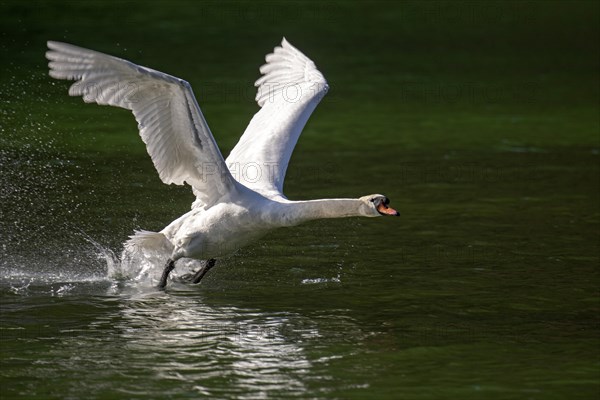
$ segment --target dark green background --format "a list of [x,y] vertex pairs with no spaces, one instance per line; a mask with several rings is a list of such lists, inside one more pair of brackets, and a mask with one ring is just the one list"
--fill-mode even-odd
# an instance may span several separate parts
[[[0,2],[0,155],[2,272],[1,398],[93,398],[130,397],[179,398],[199,396],[193,383],[201,383],[211,398],[250,396],[332,398],[590,399],[599,397],[598,310],[600,120],[599,115],[599,3],[594,1],[324,2]],[[290,198],[351,197],[383,192],[403,214],[400,219],[322,221],[278,231],[223,262],[198,289],[183,288],[130,303],[129,294],[105,294],[104,285],[76,283],[106,273],[81,232],[117,252],[134,227],[158,230],[187,209],[193,198],[188,189],[164,186],[158,179],[128,111],[91,105],[67,96],[68,83],[50,80],[44,55],[46,40],[64,41],[114,55],[189,80],[223,154],[228,154],[258,106],[253,101],[259,65],[283,36],[313,59],[332,87],[304,131],[288,170],[285,191]],[[175,304],[171,310],[201,310],[186,317],[206,325],[206,306],[223,314],[222,328],[232,321],[275,330],[300,348],[311,366],[282,362],[282,366],[261,371],[251,351],[245,356],[254,385],[237,385],[225,355],[216,356],[217,379],[191,373],[211,353],[183,340],[194,327],[164,328],[163,303]],[[182,339],[182,345],[156,350],[126,333],[134,329]],[[265,386],[276,372],[304,383],[303,389]],[[181,381],[155,373],[158,365],[184,375]],[[279,318],[287,321],[281,329],[268,323]],[[31,383],[24,377],[41,375],[46,378]],[[98,373],[97,357],[109,366]],[[64,287],[69,296],[52,297]],[[120,341],[133,345],[118,352]]]

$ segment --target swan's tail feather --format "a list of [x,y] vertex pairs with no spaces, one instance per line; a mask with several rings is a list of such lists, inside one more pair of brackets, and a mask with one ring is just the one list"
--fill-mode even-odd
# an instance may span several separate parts
[[121,257],[120,269],[114,276],[120,278],[131,278],[138,281],[147,281],[152,284],[159,278],[162,271],[162,267],[173,251],[173,246],[163,233],[139,230],[136,230],[125,243]]
[[124,251],[133,254],[140,253],[162,253],[168,255],[172,252],[172,245],[163,233],[141,230],[136,230],[133,235],[129,236],[129,240],[124,243]]

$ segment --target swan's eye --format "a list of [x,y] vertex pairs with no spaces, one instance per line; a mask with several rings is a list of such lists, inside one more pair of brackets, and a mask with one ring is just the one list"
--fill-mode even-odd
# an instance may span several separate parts
[[371,202],[375,203],[373,202],[375,202],[375,198],[371,198],[370,201]]

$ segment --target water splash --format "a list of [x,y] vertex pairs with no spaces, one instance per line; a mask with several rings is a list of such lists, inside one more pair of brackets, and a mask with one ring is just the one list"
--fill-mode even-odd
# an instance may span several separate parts
[[[114,281],[119,282],[128,281],[145,286],[157,284],[166,259],[163,253],[146,254],[142,257],[120,254],[121,238],[137,226],[139,211],[132,212],[126,203],[122,208],[115,208],[132,186],[140,185],[139,171],[131,171],[127,168],[110,169],[110,178],[99,178],[103,163],[89,153],[93,139],[76,137],[90,134],[69,124],[69,116],[62,115],[58,124],[52,118],[60,108],[50,104],[63,102],[51,88],[56,82],[50,82],[45,71],[25,76],[13,65],[7,71],[7,79],[0,83],[0,95],[7,100],[0,112],[0,284],[9,284],[16,292],[25,293],[37,284],[64,284],[52,291],[65,295],[74,291],[64,282]],[[177,272],[183,274],[199,267],[197,261],[181,262],[177,263]],[[131,220],[122,219],[122,223],[113,224],[111,218],[104,211],[109,209],[127,215]],[[128,176],[122,180],[131,186],[102,185],[119,179],[121,173]],[[122,162],[119,158],[105,155],[101,159],[111,162]],[[71,135],[73,140],[63,140]],[[109,197],[115,202],[105,202]]]
[[343,267],[343,263],[339,263],[338,268],[337,275],[333,277],[329,278],[307,278],[302,280],[301,283],[304,284],[313,284],[334,283],[341,283],[341,276]]
[[93,246],[96,252],[97,259],[104,261],[106,265],[106,269],[107,277],[112,278],[118,278],[118,273],[120,264],[120,260],[112,249],[103,245],[97,241],[92,238],[92,237],[82,230],[78,229],[80,236],[85,240]]

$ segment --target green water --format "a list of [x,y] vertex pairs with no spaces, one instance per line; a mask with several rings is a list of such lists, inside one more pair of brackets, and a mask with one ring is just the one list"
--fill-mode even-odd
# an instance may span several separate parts
[[[324,398],[329,399],[600,399],[599,280],[600,233],[599,7],[597,2],[524,2],[160,3],[0,2],[1,41],[0,122],[0,399]],[[159,181],[128,111],[90,105],[66,96],[68,84],[47,78],[45,40],[61,40],[121,56],[189,80],[223,153],[227,155],[256,109],[252,84],[263,57],[284,36],[314,59],[332,87],[304,131],[290,164],[285,189],[289,198],[355,197],[378,192],[386,194],[402,217],[319,221],[277,231],[224,260],[197,287],[174,283],[164,292],[109,278],[101,249],[119,252],[121,244],[135,228],[157,230],[187,210],[194,198],[187,188],[168,187]]]

